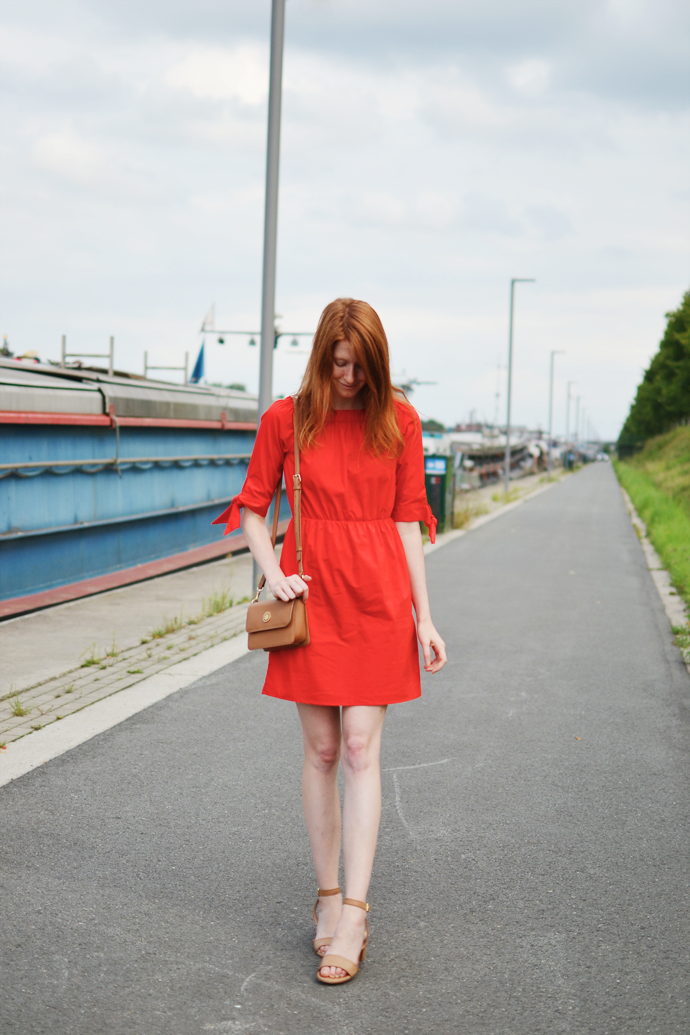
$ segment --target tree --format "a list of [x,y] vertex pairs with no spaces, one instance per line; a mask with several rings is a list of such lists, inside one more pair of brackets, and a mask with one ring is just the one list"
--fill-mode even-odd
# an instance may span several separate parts
[[639,386],[628,416],[619,436],[618,447],[626,453],[647,439],[665,432],[680,424],[687,424],[690,420],[690,291],[684,295],[681,305],[677,310],[667,314],[667,326],[658,351],[653,358]]
[[445,432],[445,426],[439,422],[433,419],[429,419],[421,422],[422,430],[428,432]]

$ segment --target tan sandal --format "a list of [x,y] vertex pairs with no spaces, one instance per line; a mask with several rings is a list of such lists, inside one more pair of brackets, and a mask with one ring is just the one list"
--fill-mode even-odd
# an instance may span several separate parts
[[[331,896],[342,893],[340,886],[335,888],[327,890],[317,889],[317,899],[314,905],[313,912],[314,923],[318,926],[318,919],[317,908],[319,904],[319,898]],[[315,938],[313,941],[314,950],[319,957],[323,958],[322,954],[317,950],[325,945],[329,945],[332,940],[332,936],[325,938]]]
[[[350,981],[358,972],[360,963],[364,961],[369,937],[369,924],[367,915],[365,930],[365,935],[358,962],[356,963],[342,956],[327,954],[322,958],[322,962],[317,972],[317,979],[323,983],[339,984]],[[321,969],[330,966],[337,967],[346,971],[346,977],[326,977],[321,975]],[[369,909],[369,904],[358,900],[343,898],[343,905],[350,905],[363,909],[368,915]]]

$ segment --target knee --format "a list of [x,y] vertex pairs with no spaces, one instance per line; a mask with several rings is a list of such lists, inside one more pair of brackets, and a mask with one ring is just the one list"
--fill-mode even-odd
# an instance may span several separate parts
[[343,737],[343,762],[349,769],[355,772],[365,771],[374,761],[372,744],[370,738],[358,733],[349,733]]
[[326,741],[313,745],[308,753],[308,759],[313,767],[324,773],[328,773],[338,766],[339,758],[339,744],[336,742],[330,742]]

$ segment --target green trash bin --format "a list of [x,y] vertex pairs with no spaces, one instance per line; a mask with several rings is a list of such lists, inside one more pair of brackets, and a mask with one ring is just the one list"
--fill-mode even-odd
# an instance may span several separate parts
[[455,487],[455,474],[452,456],[434,455],[426,455],[425,460],[425,479],[427,498],[433,514],[437,520],[439,532],[450,531],[453,526],[453,518]]

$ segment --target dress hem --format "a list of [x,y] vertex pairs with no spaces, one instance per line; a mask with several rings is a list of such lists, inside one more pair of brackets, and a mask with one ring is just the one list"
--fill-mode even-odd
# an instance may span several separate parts
[[329,707],[352,707],[356,706],[373,707],[381,707],[396,704],[401,704],[421,698],[421,690],[415,695],[401,698],[397,696],[393,699],[370,701],[364,701],[360,699],[349,701],[340,699],[313,701],[301,701],[293,697],[288,697],[272,693],[264,688],[261,695],[290,703],[301,704],[299,703]]

